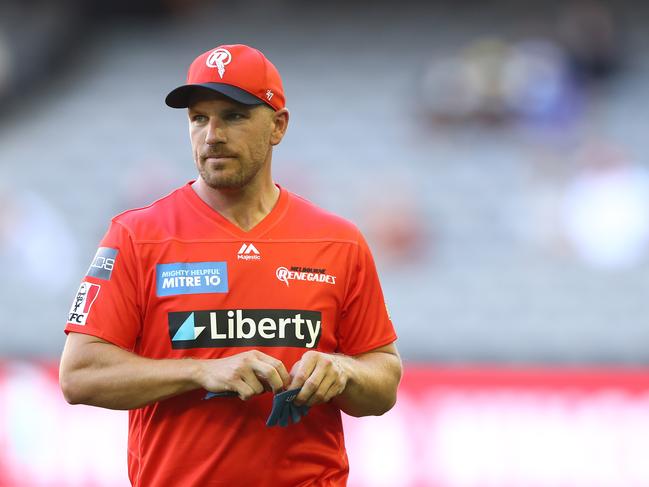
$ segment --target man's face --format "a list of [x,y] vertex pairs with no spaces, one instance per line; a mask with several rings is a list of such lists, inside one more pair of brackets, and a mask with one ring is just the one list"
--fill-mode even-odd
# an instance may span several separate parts
[[207,185],[215,189],[239,189],[248,185],[265,170],[269,169],[272,145],[278,144],[281,137],[277,138],[277,113],[265,105],[244,105],[217,93],[200,91],[191,98],[188,110],[190,133],[193,155],[199,174]]

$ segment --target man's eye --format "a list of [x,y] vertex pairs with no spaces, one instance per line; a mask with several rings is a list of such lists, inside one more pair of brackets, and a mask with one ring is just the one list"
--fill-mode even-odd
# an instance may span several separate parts
[[245,118],[245,115],[243,113],[235,112],[231,112],[226,115],[227,120],[236,121],[240,120]]
[[195,115],[191,117],[192,122],[201,123],[205,122],[207,119],[207,117],[203,115]]

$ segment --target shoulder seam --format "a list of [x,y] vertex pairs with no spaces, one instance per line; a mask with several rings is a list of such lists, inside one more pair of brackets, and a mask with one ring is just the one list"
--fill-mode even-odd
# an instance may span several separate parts
[[173,190],[169,193],[163,196],[158,198],[149,204],[141,207],[127,209],[118,214],[113,217],[113,221],[125,215],[143,210],[149,209],[158,203],[170,197],[183,188],[182,186]]
[[113,223],[123,228],[129,236],[129,237],[134,244],[138,242],[137,241],[133,232],[130,227],[129,227],[124,223],[116,219],[121,215],[118,215],[112,219]]

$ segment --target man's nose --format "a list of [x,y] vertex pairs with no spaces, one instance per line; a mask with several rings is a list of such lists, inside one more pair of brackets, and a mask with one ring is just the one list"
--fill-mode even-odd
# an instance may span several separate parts
[[225,143],[227,140],[224,128],[217,122],[210,122],[206,135],[205,143],[209,145],[221,143]]

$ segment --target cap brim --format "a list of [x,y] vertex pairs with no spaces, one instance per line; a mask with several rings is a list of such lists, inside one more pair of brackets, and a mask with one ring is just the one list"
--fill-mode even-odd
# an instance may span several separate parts
[[211,90],[222,94],[240,103],[250,105],[264,104],[264,101],[251,94],[246,91],[232,85],[221,83],[204,83],[202,84],[193,84],[181,86],[171,91],[165,99],[165,103],[170,107],[175,108],[187,108],[189,105],[190,96],[198,90],[205,89]]

